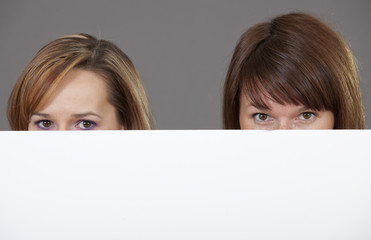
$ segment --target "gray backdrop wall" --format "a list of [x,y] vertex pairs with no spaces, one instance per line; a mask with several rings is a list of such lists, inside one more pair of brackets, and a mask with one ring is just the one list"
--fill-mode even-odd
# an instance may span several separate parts
[[0,70],[1,74],[0,87],[0,130],[9,130],[6,114],[6,107],[9,94],[20,74],[36,52],[44,45],[62,35],[83,32],[114,42],[132,59],[138,71],[149,98],[157,129],[218,129],[222,128],[221,111],[222,88],[227,68],[235,45],[242,32],[256,23],[267,20],[277,15],[294,11],[305,11],[318,17],[339,32],[350,45],[357,60],[366,115],[367,127],[371,127],[371,46],[371,0],[313,0],[309,1],[285,0],[216,1],[209,0],[199,1],[195,0],[179,1],[164,0],[150,1],[135,0],[131,1],[89,0],[78,1],[74,0],[40,0],[34,1],[0,0]]

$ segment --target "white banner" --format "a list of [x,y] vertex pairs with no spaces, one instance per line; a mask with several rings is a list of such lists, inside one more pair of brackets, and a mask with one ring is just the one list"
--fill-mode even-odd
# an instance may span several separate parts
[[371,130],[354,131],[336,130],[324,131],[255,131],[200,130],[196,131],[160,131],[0,132],[0,240],[117,239],[167,239],[171,240],[190,239],[276,239],[351,239],[371,239]]

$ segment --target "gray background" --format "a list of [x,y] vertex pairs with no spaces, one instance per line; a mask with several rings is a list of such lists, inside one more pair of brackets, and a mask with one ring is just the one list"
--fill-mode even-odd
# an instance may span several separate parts
[[62,35],[83,32],[114,42],[132,59],[138,71],[150,101],[156,129],[222,129],[221,111],[222,89],[227,68],[235,45],[241,34],[249,27],[259,22],[267,20],[277,15],[297,10],[312,14],[324,21],[341,34],[350,45],[353,52],[358,61],[360,81],[365,109],[367,127],[371,127],[371,85],[370,81],[371,57],[371,0],[344,1],[326,0],[297,1],[291,0],[213,1],[209,0],[201,1],[192,0],[184,1],[144,1],[138,0],[132,1],[86,0],[82,1],[60,0],[30,1],[0,0],[0,70],[1,74],[0,87],[0,130],[9,130],[6,114],[7,101],[11,90],[20,74],[36,52],[44,45]]

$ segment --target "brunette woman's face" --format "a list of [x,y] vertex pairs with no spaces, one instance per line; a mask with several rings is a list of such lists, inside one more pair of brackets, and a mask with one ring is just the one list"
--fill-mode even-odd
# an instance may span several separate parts
[[261,129],[265,130],[284,129],[334,129],[334,114],[330,111],[318,111],[309,109],[302,105],[285,104],[283,105],[266,98],[265,100],[269,109],[261,109],[253,106],[247,97],[243,95],[240,100],[240,107],[239,120],[241,129]]
[[119,123],[115,108],[113,105],[108,102],[108,93],[106,84],[104,80],[101,76],[90,71],[78,69],[73,69],[65,75],[52,98],[46,104],[43,108],[32,114],[28,126],[28,130],[120,130],[125,128]]

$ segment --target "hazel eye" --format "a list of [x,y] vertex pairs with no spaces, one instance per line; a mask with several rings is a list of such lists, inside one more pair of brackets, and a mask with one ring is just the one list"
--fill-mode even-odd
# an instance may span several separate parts
[[269,115],[262,113],[256,113],[258,114],[254,114],[254,118],[259,121],[265,121],[269,119],[270,119]]
[[52,128],[53,126],[53,122],[49,120],[40,120],[35,123],[35,124],[39,129],[44,130],[48,130]]
[[303,112],[305,113],[301,113],[299,117],[300,119],[307,120],[312,119],[315,115],[314,113],[310,112]]
[[83,120],[79,121],[76,125],[76,127],[82,130],[90,130],[94,128],[97,124],[95,122],[88,120]]

